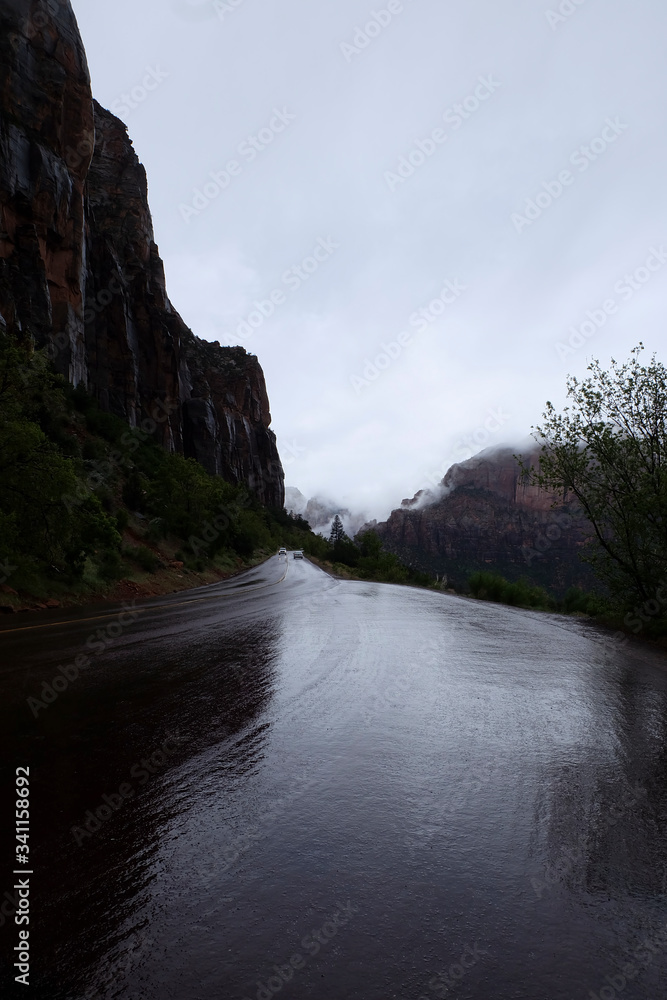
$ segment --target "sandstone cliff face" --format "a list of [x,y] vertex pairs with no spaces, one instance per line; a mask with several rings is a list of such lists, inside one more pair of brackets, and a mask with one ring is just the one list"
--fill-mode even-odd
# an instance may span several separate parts
[[93,101],[85,55],[69,0],[0,0],[0,323],[16,336],[30,338],[40,347],[47,345],[56,366],[73,384],[84,383],[103,407],[137,425],[158,410],[170,416],[155,429],[165,447],[196,458],[211,472],[251,487],[265,504],[283,506],[284,478],[273,432],[263,374],[258,360],[240,348],[224,348],[201,341],[188,329],[168,299],[163,267],[153,235],[145,174],[122,122]]
[[197,458],[210,473],[221,475],[229,481],[246,484],[269,506],[283,507],[284,502],[284,474],[276,446],[275,435],[269,429],[271,417],[263,373],[257,358],[240,347],[222,348],[216,343],[205,342],[186,331],[181,337],[182,353],[180,371],[182,399],[184,450],[187,455]]
[[0,17],[0,312],[10,329],[33,337],[41,347],[53,332],[61,334],[59,366],[73,382],[86,379],[83,327],[84,187],[94,143],[93,111],[87,62],[74,16],[69,4],[48,0],[1,0]]
[[124,124],[94,102],[95,150],[86,181],[86,277],[84,318],[88,385],[103,407],[127,419],[135,427],[161,400],[171,414],[169,421],[162,424],[165,446],[181,451],[183,446],[179,386],[180,342],[185,326],[167,298],[163,268],[153,236],[153,227],[148,205],[146,176],[129,139]]
[[[485,452],[450,469],[443,480],[441,497],[430,501],[428,497],[415,501],[404,501],[402,507],[393,511],[387,521],[375,526],[387,549],[418,569],[446,575],[452,583],[463,585],[471,573],[480,570],[492,571],[514,581],[524,577],[562,594],[571,585],[592,586],[592,573],[579,558],[591,530],[576,508],[553,504],[556,498],[521,482],[520,469],[510,449]],[[537,462],[537,454],[530,456],[533,463]]]

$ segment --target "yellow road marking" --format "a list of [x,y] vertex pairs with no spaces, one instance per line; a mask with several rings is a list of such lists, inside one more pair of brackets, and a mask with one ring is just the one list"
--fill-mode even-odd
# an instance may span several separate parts
[[[20,631],[25,631],[57,627],[61,625],[80,624],[86,622],[118,617],[126,611],[117,611],[81,619],[70,619],[57,622],[49,622],[38,625],[26,626],[10,629],[0,629],[0,637],[6,634],[10,634]],[[210,595],[182,602],[166,604],[136,609],[136,613],[145,613],[149,611],[155,611],[184,606],[191,604],[234,596],[239,596],[238,592],[231,592],[222,594]],[[243,593],[249,593],[283,583],[287,576],[289,565],[287,560],[287,566],[283,577],[277,581],[244,590]]]

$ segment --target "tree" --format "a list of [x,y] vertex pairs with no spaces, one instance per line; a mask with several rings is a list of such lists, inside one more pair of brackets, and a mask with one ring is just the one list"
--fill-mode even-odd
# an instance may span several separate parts
[[122,542],[114,521],[103,509],[99,498],[88,488],[78,473],[78,462],[63,452],[63,444],[71,450],[77,439],[64,433],[61,425],[67,416],[65,391],[61,378],[50,371],[46,358],[0,333],[0,560],[15,561],[19,574],[54,573],[61,578],[81,576],[86,558],[100,546],[116,552]]
[[337,514],[332,523],[329,539],[329,557],[333,563],[340,562],[352,567],[357,565],[359,557],[359,549],[349,537],[344,530],[341,518]]
[[538,469],[523,470],[534,484],[578,502],[592,526],[595,542],[587,557],[617,602],[627,607],[654,599],[667,577],[667,371],[654,355],[648,365],[640,364],[639,356],[644,348],[641,342],[632,352],[631,360],[621,365],[612,359],[610,371],[604,371],[596,359],[588,367],[591,376],[582,381],[570,376],[567,381],[567,395],[572,402],[561,414],[547,401],[543,425],[533,429],[535,439],[543,444]]
[[362,556],[377,559],[380,557],[382,550],[382,542],[376,531],[370,529],[356,536],[356,540],[361,549]]
[[348,537],[344,530],[343,524],[339,515],[337,513],[332,523],[329,539],[330,544],[334,546],[344,541],[348,540]]

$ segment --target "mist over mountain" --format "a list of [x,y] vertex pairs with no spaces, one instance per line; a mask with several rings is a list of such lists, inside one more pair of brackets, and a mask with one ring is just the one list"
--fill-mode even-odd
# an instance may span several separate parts
[[331,525],[336,515],[340,517],[346,532],[350,537],[354,536],[367,519],[367,515],[353,512],[329,498],[318,495],[308,499],[296,487],[285,487],[285,508],[304,517],[315,532],[328,537],[331,529]]

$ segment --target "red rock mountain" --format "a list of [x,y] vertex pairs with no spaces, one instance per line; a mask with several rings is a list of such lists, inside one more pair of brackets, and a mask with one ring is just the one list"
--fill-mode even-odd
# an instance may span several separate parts
[[[373,526],[389,550],[414,567],[443,575],[454,584],[464,584],[471,573],[480,570],[492,571],[514,581],[523,577],[559,593],[574,585],[591,587],[593,574],[580,558],[590,532],[590,526],[575,507],[562,505],[557,498],[522,482],[520,467],[511,449],[486,450],[466,462],[452,466],[443,479],[438,500],[432,493],[419,495],[392,512],[387,521]],[[537,464],[538,453],[524,453],[526,464]]]
[[136,155],[124,124],[93,100],[84,49],[69,0],[0,0],[0,327],[48,349],[57,368],[74,384],[83,383],[104,408],[138,425],[158,409],[169,416],[156,431],[165,447],[196,458],[212,473],[249,485],[266,505],[284,505],[284,477],[273,432],[263,372],[257,358],[240,347],[225,348],[195,338],[167,297],[163,266],[154,239],[145,172]]

